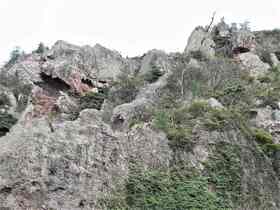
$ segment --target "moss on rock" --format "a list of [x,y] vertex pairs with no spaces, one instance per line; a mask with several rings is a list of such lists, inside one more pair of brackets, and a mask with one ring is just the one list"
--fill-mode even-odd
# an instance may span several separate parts
[[255,129],[254,132],[254,136],[257,142],[258,141],[259,143],[266,144],[272,144],[273,142],[273,138],[270,133],[262,129]]

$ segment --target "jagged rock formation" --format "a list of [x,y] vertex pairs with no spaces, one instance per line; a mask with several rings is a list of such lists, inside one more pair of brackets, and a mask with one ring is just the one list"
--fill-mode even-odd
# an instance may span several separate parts
[[152,50],[141,57],[123,58],[118,52],[109,50],[99,45],[93,46],[76,46],[59,40],[51,49],[42,47],[30,54],[21,56],[13,63],[11,62],[0,70],[0,206],[17,210],[30,209],[92,210],[121,209],[245,209],[256,210],[267,209],[275,210],[280,209],[280,168],[279,163],[280,143],[280,101],[279,86],[280,82],[278,65],[280,48],[276,41],[279,37],[279,32],[252,32],[244,26],[239,28],[235,25],[229,26],[223,21],[211,28],[197,27],[190,37],[184,53],[167,54],[158,50]]

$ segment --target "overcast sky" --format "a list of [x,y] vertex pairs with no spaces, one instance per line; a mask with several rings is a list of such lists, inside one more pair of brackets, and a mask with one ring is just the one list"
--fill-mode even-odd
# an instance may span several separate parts
[[251,27],[256,30],[263,29],[267,29],[280,28],[280,0],[210,0],[212,1],[204,0],[0,0],[0,63],[8,59],[10,51],[16,46],[21,46],[27,53],[34,49],[41,41],[50,46],[57,40],[63,40],[80,45],[99,43],[104,46],[118,51],[124,56],[134,56],[142,54],[148,50],[155,48],[164,50],[168,52],[179,51],[183,51],[189,35],[195,26],[200,25],[208,25],[213,11],[217,12],[216,16],[217,20],[224,16],[227,22],[243,22],[247,20],[251,22]]

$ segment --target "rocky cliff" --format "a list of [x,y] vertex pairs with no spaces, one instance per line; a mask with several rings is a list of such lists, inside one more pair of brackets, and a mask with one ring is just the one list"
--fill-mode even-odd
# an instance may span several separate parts
[[38,210],[116,210],[125,209],[138,210],[142,209],[161,210],[203,209],[216,210],[280,210],[280,90],[280,30],[251,32],[245,25],[238,27],[234,24],[230,26],[223,21],[212,27],[196,27],[190,37],[184,52],[170,54],[157,50],[152,50],[140,57],[124,58],[117,52],[107,49],[101,45],[89,46],[77,46],[58,40],[50,50],[42,45],[32,53],[20,55],[0,69],[0,206],[15,210],[33,209]]

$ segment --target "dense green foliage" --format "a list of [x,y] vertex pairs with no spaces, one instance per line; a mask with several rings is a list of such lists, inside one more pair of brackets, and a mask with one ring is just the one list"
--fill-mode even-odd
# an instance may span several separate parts
[[255,138],[259,143],[266,144],[272,144],[273,142],[272,137],[270,133],[262,129],[255,129],[254,134]]
[[205,170],[208,177],[208,181],[213,184],[212,188],[213,187],[218,197],[223,200],[223,208],[234,208],[239,203],[242,198],[241,189],[241,176],[242,178],[241,169],[241,161],[240,157],[241,149],[236,145],[229,144],[224,142],[217,143],[214,148],[213,153],[209,158],[209,161],[207,162]]
[[105,97],[106,99],[106,94],[97,92],[98,93],[92,92],[88,92],[88,93],[80,98],[80,106],[81,110],[86,109],[95,109],[100,110],[104,101]]
[[214,192],[209,191],[209,184],[207,178],[201,176],[196,174],[190,174],[191,170],[186,168],[172,169],[170,171],[162,170],[140,170],[136,165],[130,169],[130,173],[127,179],[124,191],[120,195],[120,192],[107,199],[101,201],[105,209],[116,210],[178,210],[200,210],[204,209],[211,210],[226,210],[231,208],[227,208],[223,200],[218,197]]
[[153,65],[152,64],[152,68],[151,71],[147,72],[144,76],[144,80],[149,82],[150,83],[156,82],[159,78],[160,77],[164,74],[157,66]]
[[236,115],[234,111],[225,109],[215,108],[210,107],[205,101],[193,101],[189,106],[185,106],[176,108],[157,110],[154,114],[154,123],[155,128],[163,130],[167,135],[167,136],[170,141],[170,146],[177,149],[185,149],[189,148],[192,144],[192,130],[195,125],[199,125],[203,126],[207,130],[218,130],[222,131],[228,128],[234,129],[241,122],[237,122]]
[[170,141],[170,146],[177,149],[182,148],[180,149],[185,149],[189,148],[191,144],[192,134],[192,129],[191,131],[192,126],[192,122],[190,121],[189,120],[188,115],[186,111],[186,108],[177,108],[179,109],[169,110],[163,110],[155,112],[154,117],[154,124],[155,128],[163,130],[167,135],[167,136]]

